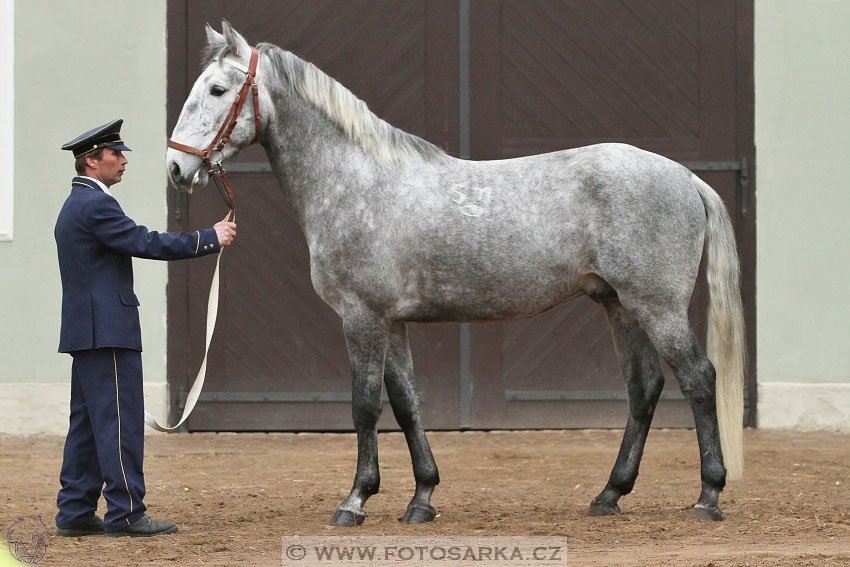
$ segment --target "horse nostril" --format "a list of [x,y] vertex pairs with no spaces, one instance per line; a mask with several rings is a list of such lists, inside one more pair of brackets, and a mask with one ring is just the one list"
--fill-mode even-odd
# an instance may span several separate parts
[[179,178],[180,174],[180,169],[179,165],[175,162],[173,162],[170,169],[171,171],[172,179],[176,179]]

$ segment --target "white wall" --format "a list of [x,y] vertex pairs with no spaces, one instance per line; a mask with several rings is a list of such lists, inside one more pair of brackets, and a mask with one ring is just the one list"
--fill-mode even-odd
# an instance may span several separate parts
[[[24,400],[41,403],[49,397],[45,388],[57,395],[68,391],[71,357],[57,354],[61,301],[61,291],[53,229],[59,209],[69,192],[73,171],[73,156],[59,147],[88,129],[117,118],[124,118],[123,138],[131,149],[125,180],[114,187],[114,193],[128,215],[152,229],[164,230],[167,222],[164,159],[166,139],[166,1],[88,0],[84,3],[43,0],[17,0],[14,13],[14,240],[0,242],[0,401],[0,431],[42,430]],[[166,379],[166,263],[135,260],[136,288],[141,304],[145,381],[160,386]],[[68,398],[53,410],[67,414]],[[53,432],[64,433],[66,425]]]
[[[14,181],[14,81],[6,80],[0,87],[0,242],[13,239]],[[11,77],[14,71],[14,0],[0,0],[0,77]]]
[[850,431],[850,109],[850,3],[845,0],[756,0],[755,9],[755,138],[757,157],[757,310],[759,402],[759,426],[843,429]]

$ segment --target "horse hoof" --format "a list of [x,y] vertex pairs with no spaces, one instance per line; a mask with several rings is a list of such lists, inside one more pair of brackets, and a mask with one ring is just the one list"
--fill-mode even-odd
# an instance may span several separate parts
[[696,505],[694,508],[694,512],[701,520],[716,521],[723,521],[725,517],[724,513],[716,506],[710,507]]
[[436,509],[430,505],[421,506],[421,505],[409,506],[402,518],[399,518],[399,522],[410,524],[418,524],[433,521],[436,516]]
[[587,515],[592,517],[596,517],[612,515],[618,515],[622,514],[621,510],[616,503],[597,502],[595,499],[591,504],[589,509]]
[[347,527],[360,525],[364,521],[366,514],[362,512],[357,513],[347,510],[340,510],[338,509],[333,516],[330,523],[331,525]]

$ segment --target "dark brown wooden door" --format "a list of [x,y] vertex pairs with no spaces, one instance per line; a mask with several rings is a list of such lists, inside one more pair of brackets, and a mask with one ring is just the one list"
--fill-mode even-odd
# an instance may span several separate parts
[[[439,144],[455,155],[486,160],[537,153],[603,141],[625,141],[685,162],[708,162],[728,169],[703,174],[735,210],[741,210],[739,172],[742,156],[752,161],[751,6],[730,2],[602,2],[410,0],[392,1],[241,2],[173,0],[168,4],[169,132],[198,73],[205,24],[227,19],[252,42],[273,42],[314,63],[341,82],[390,123]],[[222,298],[204,395],[188,424],[190,430],[351,430],[349,368],[339,319],[313,292],[304,237],[292,219],[260,148],[243,151],[231,175],[239,197],[238,242],[222,259]],[[426,426],[433,429],[529,427],[610,427],[625,424],[626,408],[620,374],[602,310],[588,300],[580,300],[531,320],[497,325],[411,325],[411,339]],[[169,264],[169,378],[173,420],[203,354],[203,323],[213,259]],[[212,186],[188,199],[170,193],[171,230],[210,226],[226,212]],[[669,381],[654,426],[690,425],[693,421],[673,379]],[[745,259],[754,246],[752,204],[749,216],[735,218]],[[695,291],[692,313],[697,330],[704,327],[704,286]],[[396,426],[387,403],[380,426]]]
[[[235,245],[223,256],[219,324],[212,342],[205,392],[187,425],[192,430],[351,430],[350,374],[340,319],[318,297],[311,286],[307,245],[283,198],[275,178],[267,171],[247,172],[238,165],[266,162],[259,146],[244,151],[229,174],[237,193],[239,234]],[[194,1],[169,3],[169,86],[169,130],[173,125],[198,72],[206,21],[218,28],[223,17],[252,42],[273,42],[318,65],[368,103],[371,109],[394,125],[431,140],[454,152],[457,145],[457,10],[455,2],[406,0],[387,2],[333,0],[321,2],[226,2]],[[181,401],[203,356],[203,324],[213,259],[173,264],[169,276],[169,377],[172,399]],[[459,386],[456,376],[459,343],[457,326],[412,326],[409,330],[422,398],[427,402],[422,412],[429,427],[449,429],[459,427]],[[189,200],[172,195],[172,214],[178,208],[180,218],[171,220],[174,228],[209,226],[226,212],[212,185]],[[381,428],[397,426],[386,401]],[[177,415],[180,403],[173,404],[172,415]]]
[[[688,164],[720,193],[733,213],[741,240],[749,234],[739,229],[752,220],[736,213],[743,209],[739,169],[743,159],[752,163],[752,138],[738,135],[752,127],[751,108],[739,106],[748,95],[738,67],[751,64],[740,29],[751,17],[745,4],[733,1],[596,1],[506,0],[470,3],[470,156],[474,159],[508,158],[603,142],[626,142]],[[471,359],[469,380],[473,393],[468,422],[471,427],[556,427],[625,425],[625,392],[603,309],[585,298],[530,320],[470,329]],[[692,426],[692,414],[668,368],[667,383],[653,426]],[[707,291],[702,274],[692,301],[691,318],[698,335],[704,339]],[[752,245],[744,239],[744,251]]]

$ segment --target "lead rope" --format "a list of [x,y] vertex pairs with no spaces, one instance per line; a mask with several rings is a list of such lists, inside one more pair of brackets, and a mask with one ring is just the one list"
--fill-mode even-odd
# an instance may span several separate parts
[[[145,423],[153,429],[162,432],[171,432],[177,429],[186,421],[196,405],[202,390],[206,373],[209,348],[216,324],[219,300],[219,266],[225,247],[220,247],[215,269],[209,293],[206,323],[205,352],[203,361],[193,384],[188,394],[182,416],[178,423],[171,427],[162,426],[151,413],[145,410]],[[223,221],[230,222],[235,222],[235,210],[231,208]]]
[[[247,68],[239,62],[226,57],[223,60],[246,73],[246,78],[222,125],[209,147],[205,151],[168,139],[168,147],[199,156],[203,158],[216,185],[229,210],[228,214],[222,221],[235,223],[235,197],[227,179],[227,173],[222,164],[222,151],[234,129],[249,90],[252,91],[254,108],[255,130],[255,138],[251,143],[257,142],[260,137],[260,120],[258,94],[258,89],[255,77],[259,54],[255,47],[251,47],[251,57]],[[171,427],[163,426],[145,409],[145,423],[153,429],[162,432],[171,432],[180,427],[187,419],[193,410],[201,393],[205,379],[209,349],[216,322],[219,298],[219,267],[224,248],[220,247],[208,300],[205,347],[205,352],[202,364],[187,397],[182,417],[177,424]],[[215,162],[211,161],[214,151],[220,158]]]

